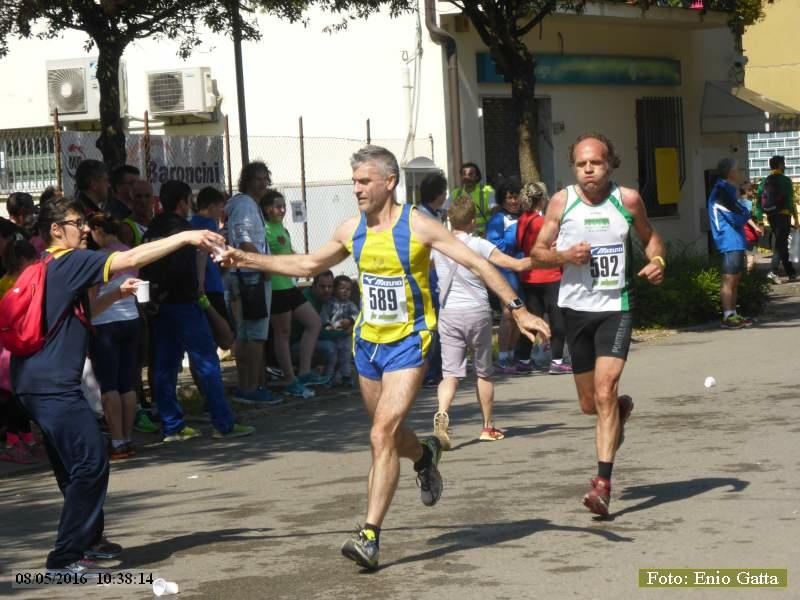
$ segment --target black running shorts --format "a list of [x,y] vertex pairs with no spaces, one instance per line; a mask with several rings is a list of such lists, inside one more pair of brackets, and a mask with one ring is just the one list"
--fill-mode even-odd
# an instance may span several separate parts
[[596,312],[580,311],[564,308],[563,313],[565,324],[567,340],[572,361],[573,373],[577,374],[594,371],[596,357],[605,356],[627,360],[632,334],[632,313],[615,311],[609,312]]

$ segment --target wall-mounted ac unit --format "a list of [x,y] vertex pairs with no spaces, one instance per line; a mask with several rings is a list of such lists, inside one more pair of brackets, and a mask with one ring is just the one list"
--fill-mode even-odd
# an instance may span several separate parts
[[[57,108],[60,122],[100,121],[99,107],[100,97],[99,83],[96,76],[97,62],[96,56],[76,59],[46,60],[47,83],[49,112],[51,116]],[[124,62],[120,62],[119,71],[120,111],[121,117],[126,117],[128,109],[127,92],[127,83]]]
[[147,81],[148,97],[150,114],[154,117],[194,116],[211,120],[216,111],[218,100],[210,69],[206,67],[199,67],[147,72]]

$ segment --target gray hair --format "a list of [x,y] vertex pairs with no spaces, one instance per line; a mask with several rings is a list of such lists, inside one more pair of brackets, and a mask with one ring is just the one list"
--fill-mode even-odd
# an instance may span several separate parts
[[374,163],[380,168],[386,178],[393,175],[398,182],[400,178],[400,169],[396,158],[393,153],[383,147],[372,145],[368,145],[363,147],[351,156],[350,163],[353,170],[365,163]]
[[735,159],[727,158],[723,158],[718,162],[717,169],[718,176],[723,179],[727,179],[730,173],[738,167],[738,161]]

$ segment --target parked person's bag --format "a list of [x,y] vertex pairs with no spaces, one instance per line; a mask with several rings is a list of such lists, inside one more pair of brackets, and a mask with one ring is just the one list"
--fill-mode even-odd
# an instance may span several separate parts
[[239,286],[239,295],[241,304],[242,316],[243,320],[257,320],[269,317],[264,279],[261,273],[255,273],[256,277],[252,280],[246,279],[238,268],[236,272]]

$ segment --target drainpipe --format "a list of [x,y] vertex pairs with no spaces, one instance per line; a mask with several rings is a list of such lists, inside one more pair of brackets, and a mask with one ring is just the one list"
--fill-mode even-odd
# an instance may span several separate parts
[[448,74],[447,81],[449,105],[449,114],[451,157],[451,183],[456,184],[456,176],[463,161],[462,156],[462,148],[460,114],[459,79],[456,45],[456,40],[436,23],[436,15],[435,0],[425,0],[425,18],[426,26],[434,42],[443,46],[447,59],[447,68]]

